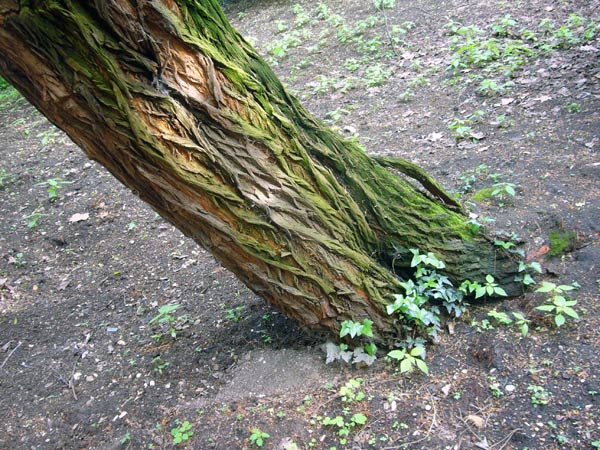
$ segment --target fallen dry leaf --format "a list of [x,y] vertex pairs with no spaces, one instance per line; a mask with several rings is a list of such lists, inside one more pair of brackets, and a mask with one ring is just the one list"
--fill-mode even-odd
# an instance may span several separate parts
[[485,420],[481,417],[476,415],[467,415],[466,420],[472,423],[476,428],[481,429],[483,428],[485,424]]
[[550,247],[548,245],[544,245],[537,250],[538,251],[533,251],[528,254],[526,258],[526,261],[530,261],[538,259],[550,251]]
[[70,284],[70,280],[67,278],[63,278],[65,279],[62,279],[59,285],[58,290],[61,291],[65,290],[68,286]]
[[432,132],[434,133],[429,134],[426,139],[432,142],[436,142],[440,140],[443,136],[443,133],[436,132]]
[[74,223],[87,220],[89,219],[89,213],[77,213],[73,215],[68,219],[69,222]]

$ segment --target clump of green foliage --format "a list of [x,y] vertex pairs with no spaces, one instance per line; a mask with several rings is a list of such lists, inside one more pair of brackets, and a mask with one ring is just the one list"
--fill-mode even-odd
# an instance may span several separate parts
[[16,89],[13,88],[4,78],[0,77],[0,107],[5,107],[13,103],[18,99],[22,98]]
[[[456,78],[467,75],[471,78],[482,80],[478,89],[479,93],[485,96],[493,96],[503,92],[512,85],[512,82],[503,80],[515,78],[527,63],[539,55],[546,55],[558,50],[566,49],[590,41],[597,34],[598,24],[594,21],[571,13],[563,24],[558,25],[549,19],[543,19],[534,30],[520,26],[517,20],[508,15],[493,22],[486,29],[451,21],[445,25],[450,38],[449,48],[451,56],[448,68]],[[570,107],[569,112],[577,112],[577,107]]]
[[366,424],[368,419],[366,415],[361,412],[355,412],[350,405],[361,402],[365,399],[365,392],[359,389],[365,380],[361,378],[353,378],[348,381],[339,389],[338,394],[339,399],[343,402],[344,406],[342,414],[334,416],[317,417],[321,422],[323,426],[335,428],[341,445],[345,445],[352,430],[358,427]]
[[503,207],[508,204],[512,204],[516,195],[516,185],[513,183],[503,182],[499,182],[490,187],[483,188],[473,194],[472,199],[479,202],[492,201],[499,206]]
[[574,249],[577,241],[577,234],[573,231],[568,231],[554,230],[549,233],[550,245],[550,249],[548,253],[549,256],[556,257],[564,255],[565,253]]
[[264,432],[258,428],[253,428],[249,437],[250,443],[255,446],[260,447],[262,447],[267,439],[270,437],[270,434]]
[[574,283],[570,285],[557,285],[551,282],[543,281],[541,287],[534,292],[547,294],[544,304],[536,307],[535,309],[545,312],[553,316],[555,324],[559,327],[565,324],[568,317],[575,319],[579,319],[579,315],[574,307],[578,302],[570,298],[567,293],[580,287]]
[[193,434],[192,427],[189,421],[186,420],[178,426],[171,429],[171,435],[173,439],[173,443],[177,445],[186,441],[190,439]]

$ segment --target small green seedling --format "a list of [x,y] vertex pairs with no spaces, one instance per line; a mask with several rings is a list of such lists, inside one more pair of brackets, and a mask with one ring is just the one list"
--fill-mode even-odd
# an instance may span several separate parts
[[367,421],[367,417],[362,413],[356,413],[351,416],[350,420],[346,421],[343,416],[337,416],[332,418],[328,416],[324,417],[322,422],[324,426],[334,426],[338,428],[338,435],[340,438],[340,444],[344,446],[347,442],[347,437],[350,433],[351,429],[360,425],[365,425]]
[[152,360],[153,370],[157,373],[162,376],[164,372],[166,372],[171,363],[167,361],[163,361],[160,355],[156,355]]
[[245,309],[245,305],[241,305],[234,308],[227,309],[225,318],[234,322],[238,322],[242,319],[242,315]]
[[171,429],[171,436],[172,434],[174,444],[179,444],[188,440],[193,436],[192,426],[191,426],[190,422],[186,420],[179,426]]
[[38,225],[39,219],[44,216],[47,216],[47,214],[42,213],[36,210],[31,214],[24,216],[23,217],[23,218],[26,222],[28,228],[33,229],[35,229]]
[[485,277],[486,281],[485,284],[476,289],[475,295],[476,299],[485,295],[489,296],[494,295],[503,296],[507,296],[506,292],[496,283],[494,277],[489,274]]
[[508,326],[514,323],[519,329],[523,337],[527,336],[529,329],[528,323],[531,321],[522,314],[518,312],[511,312],[512,318],[506,313],[498,311],[494,309],[488,312],[488,316],[492,318],[497,322],[502,325]]
[[130,432],[126,432],[121,438],[120,440],[120,444],[124,446],[129,445],[127,444],[131,443],[132,437]]
[[266,438],[267,440],[270,436],[269,434],[262,431],[258,428],[253,428],[250,435],[249,439],[251,443],[252,444],[258,447],[262,447],[264,445]]
[[487,281],[482,285],[475,281],[465,280],[458,289],[466,294],[474,293],[476,299],[486,296],[490,296],[494,295],[501,296],[507,296],[506,292],[496,283],[494,278],[492,275],[488,274],[485,279]]
[[59,196],[59,192],[62,187],[67,184],[71,184],[74,182],[64,180],[61,178],[52,178],[42,182],[35,184],[35,186],[46,186],[46,191],[47,191],[50,202],[53,202],[57,200]]
[[9,256],[8,261],[9,263],[14,265],[14,266],[19,268],[25,266],[27,262],[24,258],[24,254],[21,252],[19,252],[14,255],[16,256]]
[[503,92],[504,88],[495,81],[496,80],[490,79],[485,79],[481,81],[478,91],[481,95],[487,97],[491,97]]
[[[177,304],[171,305],[164,305],[159,308],[158,314],[149,321],[150,324],[156,322],[160,324],[166,323],[168,325],[169,333],[174,340],[177,335],[174,326],[176,319],[171,313],[177,310],[181,306]],[[158,340],[162,337],[162,333],[160,333],[152,336]]]
[[349,403],[361,401],[365,398],[364,392],[359,390],[358,389],[364,381],[362,378],[354,378],[346,382],[339,390],[338,394],[344,403]]
[[536,283],[535,281],[528,271],[533,271],[541,275],[542,269],[540,263],[536,262],[526,263],[521,261],[518,268],[519,274],[515,277],[515,281],[520,281],[526,286],[534,285]]
[[564,294],[577,288],[573,285],[557,285],[551,282],[543,281],[541,287],[534,292],[544,293],[548,294],[546,300],[546,304],[538,306],[535,309],[552,314],[554,317],[555,324],[559,327],[563,325],[568,317],[579,319],[579,316],[577,312],[573,307],[577,304],[577,301],[571,299]]
[[503,397],[504,393],[500,387],[500,384],[494,376],[489,376],[488,379],[490,381],[489,388],[491,392],[494,397],[498,398]]
[[428,367],[423,358],[425,354],[425,347],[417,346],[410,350],[402,349],[390,351],[387,356],[392,359],[396,360],[400,362],[400,373],[407,373],[412,372],[415,367],[425,374],[429,373]]
[[551,393],[545,390],[543,386],[535,385],[530,385],[527,389],[531,394],[531,401],[532,405],[536,406],[541,405],[545,405],[549,403],[551,397]]

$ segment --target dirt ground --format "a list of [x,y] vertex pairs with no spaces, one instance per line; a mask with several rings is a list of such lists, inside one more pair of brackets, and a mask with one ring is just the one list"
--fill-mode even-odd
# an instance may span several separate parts
[[[600,39],[600,6],[592,1],[381,1],[378,9],[371,0],[281,1],[230,1],[226,11],[235,25],[265,55],[281,78],[311,111],[374,154],[396,154],[420,164],[463,200],[477,220],[504,241],[518,243],[525,255],[542,263],[544,274],[536,277],[559,284],[579,283],[580,289],[569,292],[579,316],[557,328],[551,315],[535,309],[546,297],[534,291],[504,303],[473,305],[461,319],[449,322],[425,358],[431,374],[400,374],[397,366],[381,357],[368,369],[325,363],[324,338],[302,329],[257,298],[206,253],[176,231],[107,174],[22,99],[6,90],[0,92],[0,449],[100,448],[290,449],[600,449]],[[516,311],[531,321],[526,337],[514,323],[505,325],[488,313],[495,310],[513,318]],[[159,310],[166,305],[178,305],[167,321],[159,322]]]

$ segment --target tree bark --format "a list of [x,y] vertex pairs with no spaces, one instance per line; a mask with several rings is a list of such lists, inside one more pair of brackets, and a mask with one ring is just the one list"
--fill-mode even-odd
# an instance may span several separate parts
[[[398,273],[408,275],[411,248],[434,252],[446,265],[446,273],[455,283],[465,279],[481,281],[490,273],[511,293],[519,288],[512,280],[517,266],[513,257],[473,230],[456,202],[418,166],[398,159],[372,160],[360,147],[329,130],[290,96],[254,49],[229,25],[216,0],[64,0],[30,1],[0,0],[0,73],[80,147],[179,229],[212,253],[226,267],[233,271],[247,286],[285,314],[309,326],[338,332],[341,320],[371,318],[378,340],[391,340],[401,327],[384,310],[393,293],[400,292]],[[425,190],[417,189],[405,176],[419,182]]]

